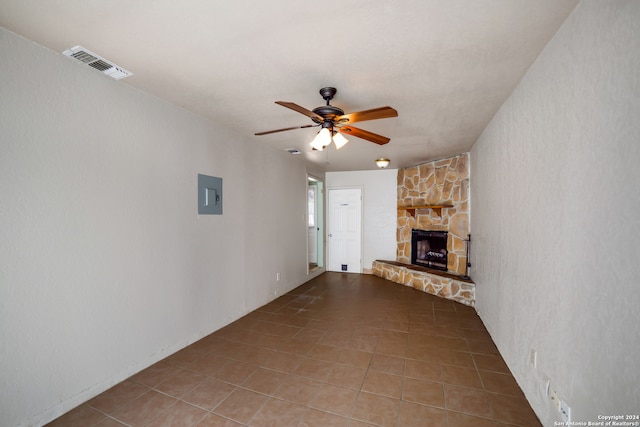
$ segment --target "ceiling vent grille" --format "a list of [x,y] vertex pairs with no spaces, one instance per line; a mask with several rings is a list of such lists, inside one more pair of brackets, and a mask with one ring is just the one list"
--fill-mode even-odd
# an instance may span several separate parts
[[86,64],[117,80],[133,75],[133,73],[111,62],[88,50],[80,46],[76,46],[64,51],[63,54],[67,56],[72,57]]

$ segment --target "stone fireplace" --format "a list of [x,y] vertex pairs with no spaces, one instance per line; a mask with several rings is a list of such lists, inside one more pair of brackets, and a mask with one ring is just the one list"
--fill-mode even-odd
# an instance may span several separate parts
[[[467,264],[467,245],[469,237],[469,152],[449,158],[435,161],[399,170],[397,180],[397,200],[398,204],[396,261],[374,261],[373,273],[390,280],[469,305],[473,306],[475,298],[475,286],[468,276],[469,272]],[[438,234],[446,239],[446,264],[440,263],[437,267],[412,260],[412,252],[421,250],[417,247],[412,249],[412,230]]]
[[416,229],[412,229],[411,234],[411,264],[446,271],[448,266],[448,252],[447,248],[448,238],[448,232],[444,231],[428,231]]
[[[467,248],[466,241],[469,235],[469,165],[468,152],[454,157],[399,170],[398,175],[398,212],[396,261],[411,264],[411,230],[416,229],[427,231],[448,231],[447,249],[448,251],[447,272],[462,276],[467,274]],[[437,208],[429,208],[425,206],[434,206]],[[419,207],[414,210],[406,208]]]

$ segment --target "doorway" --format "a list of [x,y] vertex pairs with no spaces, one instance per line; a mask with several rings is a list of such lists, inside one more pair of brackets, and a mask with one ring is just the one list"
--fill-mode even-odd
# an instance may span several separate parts
[[343,189],[329,189],[328,204],[328,242],[327,253],[328,257],[327,270],[358,273],[362,273],[362,188],[345,188]]
[[308,176],[307,187],[307,235],[308,257],[308,273],[324,266],[324,225],[323,182],[313,176]]

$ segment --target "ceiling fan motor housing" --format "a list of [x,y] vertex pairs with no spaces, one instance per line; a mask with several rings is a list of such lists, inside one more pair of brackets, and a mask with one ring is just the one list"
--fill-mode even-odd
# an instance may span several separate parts
[[[315,113],[323,117],[325,121],[330,120],[328,121],[333,121],[336,117],[344,115],[344,111],[337,107],[329,105],[325,105],[327,106],[318,107],[312,110]],[[317,123],[321,123],[324,121],[321,121],[316,118],[312,118],[313,121]]]
[[[320,94],[326,102],[326,106],[318,107],[312,110],[315,113],[323,117],[325,119],[322,121],[316,118],[312,118],[313,121],[319,124],[326,123],[328,120],[333,126],[335,117],[344,115],[344,111],[337,107],[330,105],[330,102],[336,93],[338,89],[331,87],[325,87],[319,90]],[[322,126],[325,127],[330,127],[328,126]]]

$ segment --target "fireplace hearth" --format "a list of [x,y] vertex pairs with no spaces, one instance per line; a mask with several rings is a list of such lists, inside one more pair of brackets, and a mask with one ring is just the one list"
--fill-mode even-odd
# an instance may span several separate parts
[[432,231],[412,229],[411,234],[411,264],[417,265],[444,271],[448,270],[448,252],[447,247],[448,231]]

